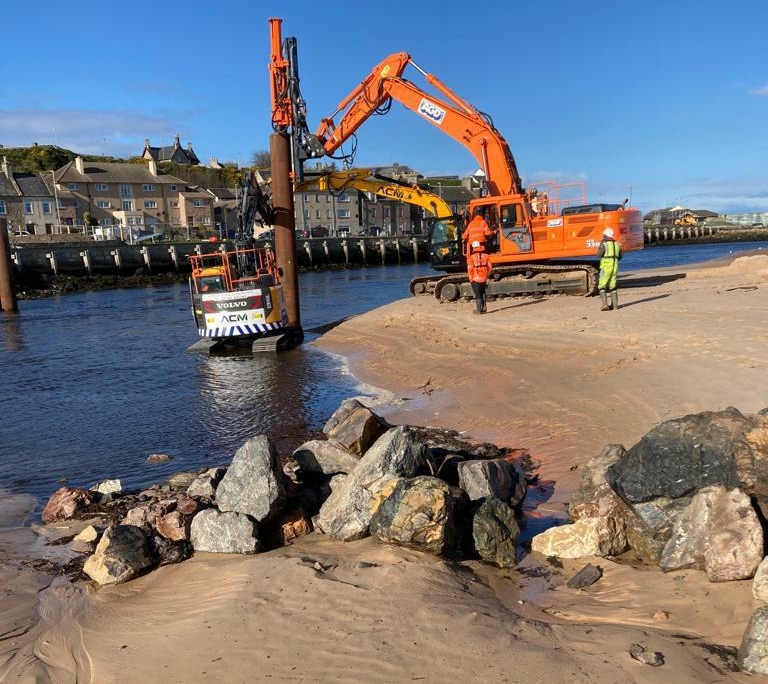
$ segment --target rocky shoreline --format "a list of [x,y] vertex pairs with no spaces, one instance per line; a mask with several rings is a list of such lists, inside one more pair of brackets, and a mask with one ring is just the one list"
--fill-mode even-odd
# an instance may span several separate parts
[[[752,594],[761,604],[746,627],[740,650],[726,659],[728,666],[768,675],[768,557],[764,557],[768,503],[762,493],[768,489],[762,436],[768,433],[768,409],[746,416],[734,408],[686,416],[661,423],[629,450],[611,444],[584,466],[580,485],[569,505],[569,523],[550,527],[527,540],[521,533],[520,516],[528,489],[537,485],[536,466],[525,451],[463,440],[455,431],[389,423],[355,399],[346,400],[326,423],[323,438],[309,441],[282,459],[266,436],[256,436],[240,447],[229,467],[175,475],[167,482],[140,492],[122,493],[118,482],[104,482],[90,490],[63,487],[52,496],[42,513],[44,524],[81,520],[81,531],[57,538],[52,544],[69,544],[75,558],[57,567],[46,567],[75,581],[89,580],[100,586],[124,583],[163,565],[185,561],[198,552],[250,554],[276,549],[314,531],[345,543],[371,536],[381,542],[439,556],[456,563],[476,560],[502,569],[517,567],[523,554],[539,559],[542,576],[556,574],[561,559],[624,558],[633,563],[658,566],[664,573],[692,567],[705,572],[711,583],[753,579]],[[584,589],[603,579],[601,566],[588,563],[566,583],[573,589]],[[630,656],[649,666],[663,666],[664,656],[633,643]]]

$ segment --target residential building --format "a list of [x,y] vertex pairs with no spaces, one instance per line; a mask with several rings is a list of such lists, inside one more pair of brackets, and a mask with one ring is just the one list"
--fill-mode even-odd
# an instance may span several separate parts
[[43,234],[55,232],[55,227],[61,223],[54,195],[51,190],[52,184],[52,172],[42,174],[13,172],[10,163],[4,158],[1,166],[0,181],[0,218],[6,219],[9,232],[16,234]]
[[168,146],[156,147],[151,146],[149,139],[145,139],[145,146],[141,156],[145,161],[164,162],[173,162],[178,164],[191,165],[198,165],[200,162],[192,147],[190,142],[186,149],[182,148],[179,135],[176,135],[173,144]]
[[88,225],[96,237],[125,239],[135,233],[145,231],[167,233],[170,237],[189,235],[194,231],[213,229],[213,196],[199,188],[187,186],[183,180],[159,171],[155,162],[150,160],[148,164],[139,164],[112,162],[86,162],[78,156],[74,161],[55,171],[55,190],[62,199],[73,202],[77,212],[77,221]]

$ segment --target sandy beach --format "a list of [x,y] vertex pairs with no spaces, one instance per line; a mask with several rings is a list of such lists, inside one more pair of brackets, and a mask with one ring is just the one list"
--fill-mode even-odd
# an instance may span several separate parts
[[[314,533],[285,548],[253,556],[203,554],[122,585],[97,589],[19,568],[18,549],[35,534],[6,522],[0,537],[0,682],[123,684],[158,681],[221,682],[570,682],[574,684],[762,682],[768,679],[733,670],[734,657],[751,614],[758,606],[748,581],[712,584],[700,570],[666,573],[622,559],[585,558],[556,565],[529,553],[514,570],[501,570],[476,562],[457,564],[367,539],[343,544]],[[747,414],[768,407],[768,338],[768,255],[754,254],[719,263],[622,275],[619,311],[601,312],[599,298],[556,297],[491,301],[487,315],[475,316],[469,303],[441,304],[427,297],[405,299],[343,322],[312,344],[345,357],[353,374],[385,397],[372,407],[391,422],[458,429],[468,439],[528,450],[540,476],[529,530],[566,517],[569,498],[580,478],[580,466],[610,443],[630,447],[659,422],[675,417],[733,406]],[[566,582],[589,561],[605,571],[597,583],[583,590],[569,589]],[[664,664],[655,668],[629,657],[632,644],[663,654]]]

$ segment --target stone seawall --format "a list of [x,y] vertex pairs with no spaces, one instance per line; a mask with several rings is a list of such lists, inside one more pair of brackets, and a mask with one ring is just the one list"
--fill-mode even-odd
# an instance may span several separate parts
[[[17,242],[11,246],[11,258],[17,276],[26,276],[33,274],[40,276],[129,276],[139,273],[149,275],[168,273],[189,273],[191,269],[188,257],[193,254],[207,254],[220,250],[232,250],[235,246],[231,242],[165,243],[130,245],[119,241],[103,242],[43,242],[30,240],[24,243]],[[427,260],[427,238],[362,238],[320,238],[302,239],[297,242],[297,261],[300,268],[308,269],[357,265],[379,265],[422,262]],[[266,241],[256,241],[256,246],[271,244]]]

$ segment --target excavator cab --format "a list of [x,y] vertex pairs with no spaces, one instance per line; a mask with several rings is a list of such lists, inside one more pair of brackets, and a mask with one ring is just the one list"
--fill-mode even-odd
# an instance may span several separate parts
[[447,272],[459,272],[465,270],[465,261],[462,253],[461,238],[463,230],[463,220],[458,216],[447,218],[432,219],[429,226],[430,263],[433,268]]

